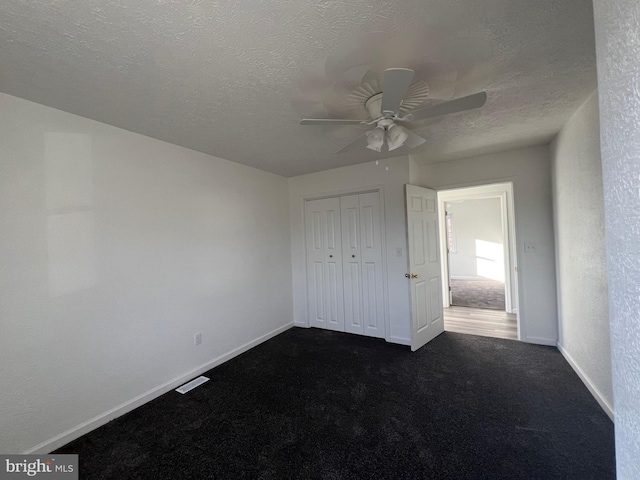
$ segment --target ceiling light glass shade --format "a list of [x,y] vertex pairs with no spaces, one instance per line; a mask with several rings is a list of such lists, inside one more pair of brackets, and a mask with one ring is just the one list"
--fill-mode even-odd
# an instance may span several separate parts
[[394,124],[389,127],[387,133],[387,138],[389,150],[390,151],[394,150],[402,146],[408,138],[408,134],[406,130],[402,127]]
[[384,142],[385,135],[385,131],[383,127],[377,127],[371,131],[367,133],[367,148],[380,152]]

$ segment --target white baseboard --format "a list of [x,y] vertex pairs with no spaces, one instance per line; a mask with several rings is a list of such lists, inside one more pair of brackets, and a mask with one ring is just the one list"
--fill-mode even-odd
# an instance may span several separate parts
[[557,340],[555,339],[550,339],[538,337],[526,336],[523,340],[524,342],[529,343],[548,346],[557,346]]
[[596,386],[593,383],[585,372],[580,367],[569,353],[565,349],[558,341],[557,348],[582,381],[611,420],[615,423],[615,416],[613,408]]
[[195,368],[188,372],[142,394],[126,402],[37,445],[23,452],[23,454],[47,454],[56,449],[103,425],[168,392],[209,370],[241,354],[279,334],[293,327],[294,323],[289,323],[240,346],[210,361]]
[[388,343],[392,343],[397,344],[409,346],[411,345],[411,341],[410,339],[398,337],[391,336],[386,339],[385,339]]

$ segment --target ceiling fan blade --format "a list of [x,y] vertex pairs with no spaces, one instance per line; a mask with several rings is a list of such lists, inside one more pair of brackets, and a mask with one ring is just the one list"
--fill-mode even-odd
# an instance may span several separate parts
[[402,146],[408,149],[412,149],[417,147],[421,145],[427,141],[422,137],[407,129],[408,136],[406,140]]
[[366,120],[344,119],[304,119],[300,121],[300,125],[359,125]]
[[362,141],[366,136],[368,132],[364,132],[351,142],[336,152],[336,154],[339,154],[347,152],[356,148],[362,147],[366,146],[366,142]]
[[414,75],[414,70],[403,68],[392,68],[385,71],[384,77],[383,94],[381,107],[381,111],[394,113],[398,112],[402,101],[410,85]]
[[487,97],[486,92],[481,92],[454,100],[430,107],[422,108],[410,113],[412,120],[417,120],[426,119],[473,109],[481,107],[485,104]]

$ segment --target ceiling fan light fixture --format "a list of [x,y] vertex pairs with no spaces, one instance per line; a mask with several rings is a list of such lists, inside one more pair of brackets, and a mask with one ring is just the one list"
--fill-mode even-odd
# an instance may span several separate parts
[[406,129],[401,126],[393,124],[388,128],[387,133],[387,139],[389,151],[392,151],[404,145],[408,137]]
[[[368,113],[369,119],[312,118],[301,120],[300,125],[377,125],[373,129],[362,133],[351,142],[336,152],[340,154],[362,146],[362,139],[366,136],[367,148],[381,153],[386,140],[387,144],[386,152],[390,152],[404,146],[404,150],[414,149],[427,141],[423,138],[405,127],[397,125],[396,122],[411,122],[417,120],[423,120],[479,108],[485,105],[487,98],[487,92],[481,92],[434,105],[419,107],[428,96],[429,88],[427,84],[420,80],[412,84],[415,71],[407,68],[387,68],[384,73],[383,85],[370,78],[354,91],[348,103],[349,108],[364,106]],[[368,72],[365,77],[370,76]]]
[[379,126],[367,133],[367,148],[381,153],[381,149],[384,143],[385,135],[385,129]]

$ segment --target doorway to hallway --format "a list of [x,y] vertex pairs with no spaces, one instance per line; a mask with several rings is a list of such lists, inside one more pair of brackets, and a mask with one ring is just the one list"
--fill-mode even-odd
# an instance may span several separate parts
[[512,187],[511,183],[496,184],[442,191],[438,194],[441,224],[441,249],[443,261],[443,294],[445,330],[501,338],[518,339],[517,290]]
[[447,246],[450,301],[451,306],[471,307],[506,311],[505,300],[505,274],[503,221],[499,197],[451,199],[444,202],[447,227]]

